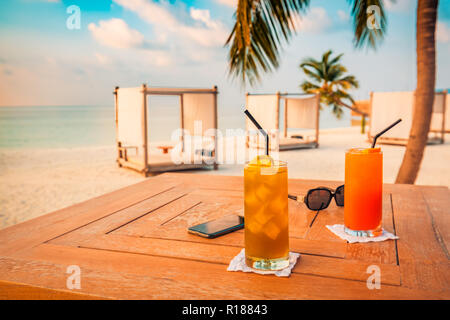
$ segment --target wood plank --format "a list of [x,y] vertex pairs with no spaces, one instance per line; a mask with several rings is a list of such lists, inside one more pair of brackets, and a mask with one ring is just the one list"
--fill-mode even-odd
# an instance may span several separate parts
[[323,240],[316,240],[304,239],[290,238],[289,240],[291,251],[296,252],[314,255],[332,257],[340,258],[344,258],[346,254],[346,243],[344,242],[329,241]]
[[400,190],[392,195],[392,199],[396,230],[397,234],[400,238],[397,242],[399,263],[402,277],[402,284],[407,287],[424,289],[436,292],[449,292],[450,284],[449,272],[450,268],[449,261],[436,236],[432,226],[431,215],[428,211],[428,208],[420,188],[412,188]]
[[[86,248],[135,253],[207,262],[223,264],[228,265],[231,260],[239,253],[242,248],[238,247],[222,245],[217,245],[205,243],[185,242],[181,245],[179,241],[159,239],[151,239],[112,235],[105,235],[88,239],[81,244],[81,247]],[[348,260],[303,254],[292,272],[316,275],[353,280],[366,281],[368,276],[366,272],[367,268],[370,264],[354,260]],[[398,266],[380,264],[381,276],[381,280],[382,284],[400,285],[400,275]]]
[[80,227],[90,222],[107,216],[117,211],[149,198],[163,191],[179,185],[173,177],[155,177],[142,182],[116,191],[69,207],[4,229],[0,231],[0,255],[7,256],[13,255],[19,251],[38,244]]
[[225,202],[225,199],[211,198],[209,202],[203,202],[193,208],[186,210],[183,214],[179,214],[173,218],[164,222],[164,227],[159,229],[169,233],[176,229],[181,229],[185,232],[188,227],[209,221],[214,220],[227,215],[236,215],[243,214],[243,199],[235,199]]
[[231,198],[238,198],[243,200],[244,193],[240,190],[237,191],[235,190],[219,189],[201,188],[197,188],[189,194],[193,195],[197,195],[204,198],[210,197],[214,199]]
[[398,241],[399,249],[399,259],[405,260],[414,260],[434,262],[446,262],[448,260],[433,230],[431,219],[427,204],[420,189],[416,190],[402,191],[392,195],[392,199],[397,235],[402,238]]
[[[195,187],[199,189],[226,190],[230,191],[243,192],[244,188],[244,183],[243,176],[233,176],[211,175],[202,175],[200,180],[200,176],[190,173],[176,172],[178,173],[168,172],[161,175],[163,177],[169,177],[181,183],[192,184],[193,177],[195,177]],[[288,183],[289,192],[297,193],[295,192],[306,193],[309,189],[321,186],[326,186],[331,188],[335,188],[343,184],[343,181],[320,180],[290,179],[289,178]]]
[[153,230],[160,234],[162,233],[173,234],[174,230],[181,230],[187,233],[187,228],[194,225],[216,219],[225,215],[234,214],[242,214],[243,204],[241,199],[231,198],[209,198],[207,202],[202,202],[204,196],[192,195],[190,194],[176,201],[171,204],[157,210],[151,215],[144,217],[129,224],[113,232],[117,234],[141,236],[145,236],[149,233],[154,234]]
[[[298,265],[295,266],[292,272],[297,273],[314,275],[366,282],[370,274],[367,273],[367,268],[373,264],[369,262],[363,262],[356,260],[341,259],[309,255],[302,255]],[[382,285],[387,284],[400,286],[401,283],[399,266],[387,264],[379,264],[381,279],[380,281]]]
[[450,190],[446,187],[422,187],[421,190],[425,201],[427,205],[428,211],[431,215],[431,220],[432,226],[436,237],[440,243],[442,248],[446,253],[448,259],[449,257],[448,251],[450,247]]
[[159,228],[166,223],[189,210],[194,209],[202,204],[199,197],[188,194],[187,195],[177,199],[169,203],[168,204],[153,211],[151,215],[146,215],[128,224],[117,230],[113,231],[114,234],[118,234],[134,236],[143,236],[148,229]]
[[306,236],[307,239],[316,240],[320,240],[333,241],[337,242],[346,243],[346,241],[341,239],[335,235],[326,228],[326,225],[343,224],[344,218],[344,207],[337,207],[334,202],[329,205],[329,207],[317,213],[317,215],[312,224]]
[[178,173],[170,172],[165,173],[160,176],[175,179],[180,183],[191,185],[195,180],[195,185],[196,189],[206,189],[236,191],[243,191],[243,176],[233,176],[211,175],[197,175],[190,173],[176,172]]
[[7,281],[0,281],[0,300],[96,300],[105,299],[104,297],[100,297],[85,293],[84,294],[76,292],[65,290],[58,290],[52,289],[36,286],[31,286],[27,284],[21,283],[15,283]]
[[[185,260],[182,265],[177,259],[81,248],[65,247],[46,244],[30,249],[28,256],[16,261],[8,258],[0,258],[0,280],[6,277],[14,281],[55,289],[64,289],[66,278],[65,270],[67,265],[77,264],[81,269],[81,291],[107,297],[130,299],[212,299],[312,299],[316,298],[327,299],[412,299],[423,298],[427,299],[448,298],[448,293],[437,294],[432,292],[406,289],[398,286],[382,285],[382,290],[368,290],[364,282],[293,273],[289,278],[283,278],[238,272],[226,272],[226,265]],[[37,277],[34,272],[49,275],[45,277]]]
[[[170,234],[156,230],[152,232],[148,232],[145,238],[175,240],[188,242],[205,243],[210,243],[220,245],[226,245],[238,247],[244,247],[244,236],[242,232],[235,232],[213,239],[208,239],[187,233],[187,230],[175,230]],[[308,254],[341,258],[345,257],[346,247],[346,243],[340,243],[332,241],[309,240],[307,239],[289,238],[290,247],[290,251]]]
[[111,232],[138,219],[151,214],[158,209],[163,208],[169,204],[186,196],[189,191],[184,188],[173,188],[142,201],[136,204],[115,212],[105,217],[86,224],[82,227],[78,228],[75,233],[74,231],[48,241],[54,244],[61,244],[75,246],[83,239],[90,236]]

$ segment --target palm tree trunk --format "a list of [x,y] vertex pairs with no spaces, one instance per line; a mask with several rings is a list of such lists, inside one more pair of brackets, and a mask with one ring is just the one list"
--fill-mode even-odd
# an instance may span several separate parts
[[415,94],[415,104],[412,125],[409,138],[403,160],[397,176],[396,183],[401,183],[414,184],[418,174],[423,156],[424,151],[428,138],[434,98],[436,65],[435,40],[435,34],[437,15],[438,0],[418,0],[417,13],[416,38],[417,66],[417,86]]

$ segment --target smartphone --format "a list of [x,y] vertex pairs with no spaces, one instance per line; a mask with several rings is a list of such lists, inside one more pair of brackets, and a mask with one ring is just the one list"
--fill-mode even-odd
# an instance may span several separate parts
[[204,237],[209,238],[215,238],[222,235],[244,228],[244,218],[240,216],[236,215],[228,215],[215,220],[210,221],[200,224],[188,228],[188,232]]

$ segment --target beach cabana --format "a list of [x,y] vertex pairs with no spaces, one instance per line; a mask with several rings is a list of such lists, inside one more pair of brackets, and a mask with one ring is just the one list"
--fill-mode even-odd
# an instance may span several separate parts
[[[278,92],[274,94],[246,94],[246,107],[263,127],[271,134],[271,150],[281,150],[279,151],[313,147],[317,148],[319,144],[319,95],[304,94],[282,93]],[[265,148],[265,143],[261,135],[251,134],[249,132],[256,132],[255,126],[246,118],[247,143],[247,147],[256,148]],[[284,112],[283,131],[280,130],[280,110],[283,103],[284,105]]]
[[[147,176],[151,173],[157,172],[183,170],[209,167],[218,169],[216,154],[217,140],[215,134],[217,127],[217,86],[211,89],[167,88],[149,87],[142,85],[141,87],[131,88],[122,88],[116,87],[115,92],[116,138],[118,152],[117,157],[118,166],[133,169]],[[147,98],[152,95],[173,96],[179,96],[180,106],[180,128],[178,141],[155,143],[155,149],[148,144],[148,132],[153,129],[148,128],[148,110],[149,104]]]
[[[406,145],[408,140],[412,123],[415,98],[415,92],[373,92],[370,99],[371,103],[370,128],[368,134],[369,140],[372,141],[374,136],[398,118],[402,119],[401,123],[378,138],[377,142],[381,143],[390,144]],[[435,93],[429,138],[428,143],[443,143],[445,134],[446,102],[446,92]]]

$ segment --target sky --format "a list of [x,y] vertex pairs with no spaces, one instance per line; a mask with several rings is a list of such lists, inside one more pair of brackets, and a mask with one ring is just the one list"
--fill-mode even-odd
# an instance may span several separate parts
[[[95,0],[5,0],[0,2],[0,106],[63,105],[113,105],[113,90],[115,86],[134,87],[146,83],[151,86],[178,87],[212,87],[217,84],[219,91],[219,108],[234,110],[241,107],[245,100],[245,92],[299,92],[299,85],[305,78],[299,67],[301,60],[309,56],[319,59],[324,52],[330,49],[336,54],[343,53],[343,65],[360,81],[360,88],[351,92],[356,99],[368,99],[370,91],[399,91],[414,90],[416,85],[415,20],[417,0],[385,1],[388,17],[387,36],[376,51],[354,48],[349,5],[347,0],[311,0],[309,10],[301,16],[297,33],[282,51],[280,68],[272,73],[264,75],[261,83],[253,87],[243,86],[239,81],[228,76],[227,49],[224,44],[232,28],[236,0]],[[441,0],[438,14],[437,37],[437,88],[450,88],[450,0]],[[80,28],[69,28],[73,12],[69,10],[73,4],[80,9]]]

